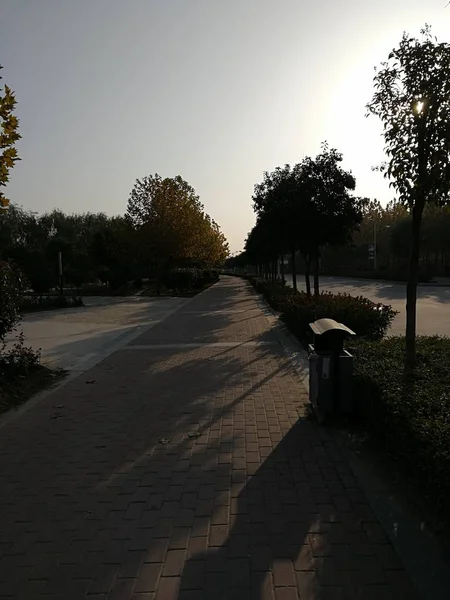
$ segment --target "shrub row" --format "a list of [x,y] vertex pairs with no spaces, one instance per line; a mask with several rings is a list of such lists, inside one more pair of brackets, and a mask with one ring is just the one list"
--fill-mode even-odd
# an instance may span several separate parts
[[84,305],[83,299],[78,296],[72,296],[72,297],[63,295],[47,296],[27,295],[22,297],[21,303],[22,311],[27,312],[42,311],[55,309],[79,307]]
[[162,282],[168,289],[180,291],[195,290],[199,290],[208,285],[215,283],[219,280],[219,274],[217,270],[211,269],[187,268],[176,268],[171,270],[163,277]]
[[304,343],[309,342],[311,332],[308,324],[320,318],[330,318],[342,323],[354,331],[358,336],[373,340],[380,340],[386,333],[397,313],[390,306],[376,303],[362,296],[352,296],[348,294],[334,294],[330,292],[321,292],[318,297],[308,297],[305,292],[298,292],[278,281],[273,282],[262,279],[251,279],[255,289],[263,295],[271,307],[280,312],[282,319],[296,336]]
[[419,336],[417,340],[417,365],[413,381],[406,383],[404,376],[405,337],[394,337],[375,343],[357,339],[350,349],[354,356],[354,397],[359,400],[359,411],[367,426],[376,437],[382,441],[388,454],[397,460],[422,487],[439,509],[446,508],[446,518],[450,524],[450,439],[450,339],[436,336]]
[[353,395],[357,403],[357,417],[371,433],[371,437],[378,440],[389,457],[402,466],[423,491],[432,507],[436,509],[450,527],[450,406],[450,339],[436,336],[422,336],[417,338],[417,367],[412,381],[404,378],[405,337],[392,337],[383,339],[396,313],[388,306],[378,305],[363,297],[354,297],[343,294],[322,293],[318,298],[307,298],[306,294],[297,292],[276,282],[251,279],[252,283],[274,309],[281,312],[281,317],[296,336],[304,343],[309,341],[309,323],[319,318],[329,317],[346,324],[359,335],[347,342],[347,347],[354,357]]

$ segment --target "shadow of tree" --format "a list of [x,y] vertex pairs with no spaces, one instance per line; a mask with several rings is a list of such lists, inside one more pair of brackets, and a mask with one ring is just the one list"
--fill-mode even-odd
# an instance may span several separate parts
[[[3,428],[0,443],[0,466],[2,473],[0,576],[4,593],[32,598],[53,593],[57,597],[82,599],[86,594],[102,594],[110,600],[125,600],[158,592],[158,599],[178,597],[233,598],[263,598],[268,585],[298,590],[307,598],[367,598],[374,580],[386,599],[389,591],[380,565],[393,562],[391,547],[381,533],[349,469],[324,431],[300,415],[304,405],[300,381],[248,288],[240,282],[228,283],[224,287],[212,288],[188,305],[200,311],[198,317],[180,312],[142,335],[134,344],[154,344],[150,350],[122,349],[68,384]],[[221,341],[232,329],[234,345],[224,349],[210,344]],[[242,325],[242,311],[231,310],[237,303],[255,315]],[[208,342],[192,349],[182,345],[188,338]],[[217,311],[215,315],[201,319],[202,310]],[[163,345],[173,339],[174,347]]]

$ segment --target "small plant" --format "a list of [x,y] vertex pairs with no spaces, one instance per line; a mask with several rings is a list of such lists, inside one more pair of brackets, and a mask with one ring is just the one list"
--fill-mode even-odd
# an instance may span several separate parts
[[6,346],[4,341],[0,353],[0,388],[6,382],[12,381],[19,377],[26,377],[32,369],[34,369],[40,365],[40,351],[36,351],[29,347],[25,346],[25,340],[24,333],[20,332],[16,341],[10,349],[6,350]]

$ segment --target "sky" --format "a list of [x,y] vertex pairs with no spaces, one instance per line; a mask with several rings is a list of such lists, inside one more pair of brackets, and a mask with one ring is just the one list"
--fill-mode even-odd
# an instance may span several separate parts
[[15,90],[22,138],[17,147],[22,160],[15,165],[6,193],[12,201],[40,214],[58,207],[66,212],[104,212],[110,215],[125,213],[128,197],[136,179],[156,172],[165,178],[180,175],[193,186],[209,214],[220,224],[233,252],[240,251],[255,220],[251,201],[254,185],[262,180],[263,173],[317,154],[324,140],[344,154],[344,168],[351,169],[357,180],[356,194],[387,202],[395,196],[387,181],[371,168],[383,161],[382,127],[376,117],[365,118],[365,107],[372,97],[374,70],[398,44],[404,31],[417,36],[427,22],[440,41],[449,41],[450,6],[443,0],[312,1],[285,0],[2,0],[0,12],[0,58],[3,80]]

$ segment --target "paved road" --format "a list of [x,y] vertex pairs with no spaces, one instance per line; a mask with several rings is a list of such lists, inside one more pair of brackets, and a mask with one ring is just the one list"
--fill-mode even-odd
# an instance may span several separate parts
[[85,373],[73,379],[2,426],[0,440],[0,598],[34,600],[324,600],[413,600],[417,596],[394,548],[379,523],[339,447],[324,429],[306,416],[307,394],[283,349],[283,334],[273,317],[266,316],[257,297],[243,280],[225,279]]
[[[390,305],[400,313],[395,319],[390,333],[397,335],[404,334],[406,317],[405,312],[405,285],[391,282],[333,277],[321,277],[320,282],[322,289],[334,292],[349,293],[353,295],[362,295],[374,301]],[[417,334],[430,335],[438,334],[450,336],[450,287],[428,286],[418,286]],[[304,279],[301,275],[298,279],[298,289],[305,289]],[[291,278],[287,274],[286,279],[291,285]]]
[[[86,306],[77,308],[42,312],[25,315],[20,327],[26,335],[26,344],[36,349],[42,348],[42,363],[55,366],[74,371],[84,370],[94,365],[111,352],[116,346],[124,343],[146,327],[159,322],[177,308],[185,303],[187,299],[173,298],[156,299],[135,296],[124,298],[88,297],[84,299]],[[13,338],[9,336],[10,344]]]

